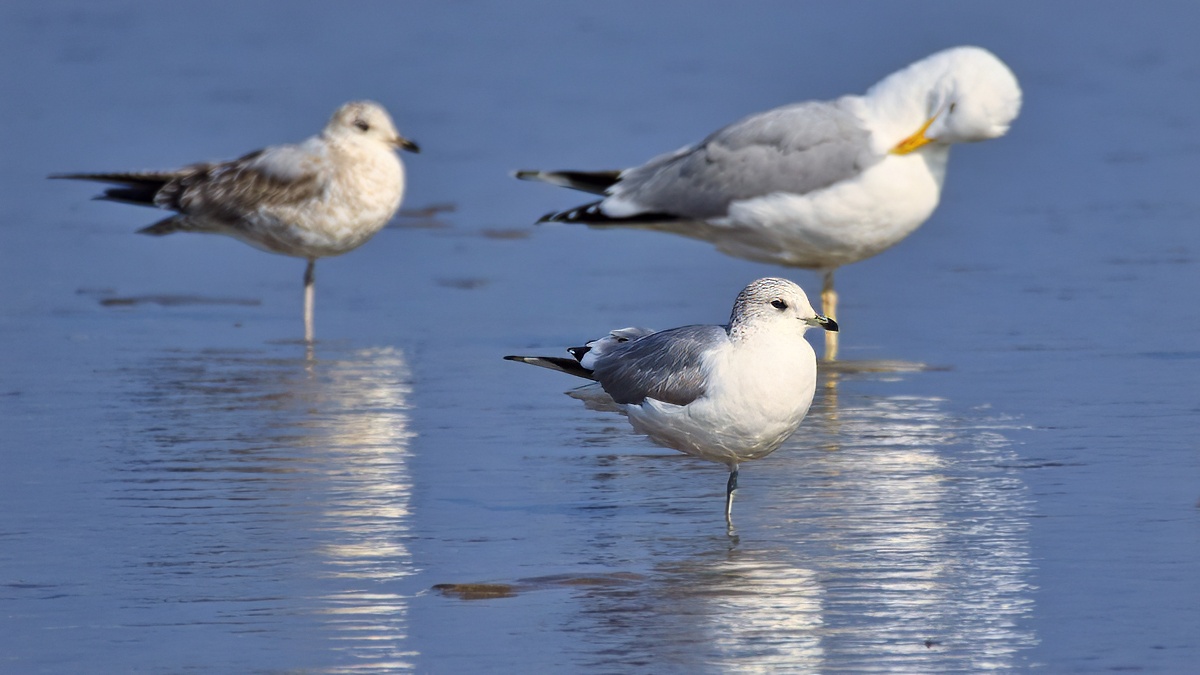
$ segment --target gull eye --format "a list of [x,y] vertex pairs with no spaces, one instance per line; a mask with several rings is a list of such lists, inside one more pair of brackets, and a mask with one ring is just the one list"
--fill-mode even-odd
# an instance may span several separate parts
[[369,124],[363,120],[359,119],[354,121],[353,125],[363,132],[367,132],[370,128]]
[[948,111],[949,113],[953,113],[955,111],[957,104],[956,102],[952,102],[949,104]]
[[777,309],[784,310],[788,308],[788,304],[783,300],[779,298],[772,300],[770,304]]

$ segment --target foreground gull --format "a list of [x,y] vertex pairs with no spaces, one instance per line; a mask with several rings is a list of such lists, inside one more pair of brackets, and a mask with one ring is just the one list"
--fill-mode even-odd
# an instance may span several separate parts
[[656,332],[640,328],[621,329],[588,345],[568,350],[574,358],[523,356],[505,356],[510,360],[541,366],[596,381],[628,417],[634,429],[660,444],[706,460],[722,463],[729,467],[725,511],[727,522],[731,522],[732,497],[737,487],[738,463],[764,457],[780,446],[797,428],[809,409],[816,386],[816,356],[803,336],[809,326],[819,326],[830,332],[839,329],[833,320],[815,313],[802,289],[787,279],[767,278],[754,281],[737,296],[728,326],[694,325]]
[[[951,144],[1002,137],[1020,110],[1021,92],[1012,71],[991,53],[978,47],[959,47],[935,53],[883,79],[861,96],[797,103],[753,115],[717,131],[698,144],[654,158],[642,166],[621,171],[519,171],[515,176],[598,194],[604,198],[566,211],[548,214],[541,221],[576,222],[597,226],[627,226],[671,232],[713,242],[722,252],[747,259],[824,271],[823,313],[836,319],[835,268],[878,254],[908,236],[930,216],[938,203]],[[836,332],[826,335],[826,359],[836,359]]]
[[337,109],[321,133],[298,144],[271,146],[228,162],[194,164],[172,171],[58,174],[50,178],[82,179],[120,185],[106,190],[98,199],[164,208],[178,213],[138,232],[157,235],[188,231],[227,234],[263,250],[307,259],[304,308],[306,341],[313,340],[314,266],[317,258],[343,254],[365,243],[391,219],[401,203],[405,186],[404,168],[395,152],[396,148],[419,152],[418,145],[398,134],[386,109],[372,101],[349,102]]

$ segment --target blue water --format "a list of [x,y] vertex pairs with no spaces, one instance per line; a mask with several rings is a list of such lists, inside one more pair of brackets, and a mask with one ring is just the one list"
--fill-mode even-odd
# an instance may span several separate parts
[[[1199,10],[1189,3],[561,3],[11,3],[0,6],[0,179],[0,547],[0,672],[985,672],[1191,672],[1200,661],[1200,303],[1200,165]],[[499,359],[507,353],[549,353],[619,326],[721,322],[743,284],[780,273],[815,291],[816,275],[727,258],[703,243],[663,234],[530,225],[541,213],[579,203],[577,194],[511,180],[514,168],[622,168],[687,143],[742,115],[788,102],[860,91],[901,65],[953,44],[982,44],[1010,63],[1026,91],[1023,113],[1005,139],[954,149],[943,202],[929,223],[895,249],[839,272],[843,359],[929,364],[929,369],[823,374],[811,416],[780,452],[743,467],[732,534],[721,516],[725,469],[653,447],[622,420],[562,395],[573,382]],[[95,186],[44,180],[50,172],[171,167],[311,135],[340,102],[365,96],[381,101],[424,152],[405,156],[410,178],[405,209],[436,211],[402,217],[361,249],[318,265],[317,342],[310,354],[299,340],[302,263],[213,236],[136,237],[157,215],[147,210],[89,201]]]

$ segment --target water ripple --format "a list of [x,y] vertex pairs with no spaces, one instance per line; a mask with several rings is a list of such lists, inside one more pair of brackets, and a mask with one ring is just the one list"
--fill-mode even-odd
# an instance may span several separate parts
[[[143,629],[134,642],[156,634],[149,627],[223,625],[230,634],[266,634],[309,643],[297,651],[293,666],[332,672],[378,671],[410,665],[414,656],[407,645],[409,597],[397,589],[397,582],[415,573],[409,548],[412,482],[408,466],[412,436],[408,416],[412,387],[404,355],[396,349],[337,351],[318,359],[292,355],[297,345],[278,345],[251,351],[162,352],[125,368],[119,375],[127,390],[122,410],[135,409],[126,426],[129,436],[111,462],[113,495],[130,530],[124,562],[113,583],[139,588],[120,609],[119,625]],[[277,655],[260,665],[282,667]]]

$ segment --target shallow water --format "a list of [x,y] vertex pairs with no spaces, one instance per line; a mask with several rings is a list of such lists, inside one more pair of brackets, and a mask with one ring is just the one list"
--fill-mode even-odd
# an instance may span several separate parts
[[[516,2],[337,5],[10,3],[0,9],[3,65],[0,284],[0,672],[760,672],[1190,671],[1200,659],[1200,498],[1197,190],[1200,50],[1191,33],[1200,12],[1188,4],[899,3],[863,6]],[[955,150],[942,205],[930,221],[896,249],[838,272],[844,359],[915,366],[825,372],[809,420],[774,456],[743,466],[731,532],[721,516],[725,469],[653,447],[618,418],[566,396],[568,378],[502,361],[504,353],[552,353],[618,326],[720,322],[745,282],[782,273],[815,291],[816,275],[726,258],[704,243],[653,233],[530,226],[540,213],[579,203],[569,192],[512,181],[513,168],[618,168],[686,143],[744,114],[787,102],[861,90],[889,71],[937,49],[966,42],[989,47],[1013,66],[1027,95],[1022,115],[1007,138]],[[299,343],[302,264],[213,236],[135,237],[154,212],[88,201],[94,186],[43,180],[52,171],[166,167],[310,135],[341,101],[366,96],[382,101],[424,153],[407,156],[410,213],[355,253],[318,264],[317,345]]]

